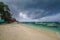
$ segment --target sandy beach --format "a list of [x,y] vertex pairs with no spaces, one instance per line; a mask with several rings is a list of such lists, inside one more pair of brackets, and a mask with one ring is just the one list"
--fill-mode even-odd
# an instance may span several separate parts
[[55,31],[50,30],[42,28],[34,27],[29,25],[21,24],[22,23],[19,24],[15,22],[15,23],[8,24],[4,24],[0,25],[0,40],[60,40],[58,36],[57,36]]

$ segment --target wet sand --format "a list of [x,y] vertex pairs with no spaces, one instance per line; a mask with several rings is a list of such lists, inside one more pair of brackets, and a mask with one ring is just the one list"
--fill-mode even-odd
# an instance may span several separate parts
[[0,40],[60,40],[56,34],[56,31],[54,31],[42,28],[35,27],[28,25],[23,24],[19,23],[21,24],[13,23],[11,24],[6,24],[0,25]]

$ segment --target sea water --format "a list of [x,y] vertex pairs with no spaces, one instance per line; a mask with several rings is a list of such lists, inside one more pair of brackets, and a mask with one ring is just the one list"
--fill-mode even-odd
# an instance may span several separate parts
[[0,23],[5,22],[4,20],[0,20]]

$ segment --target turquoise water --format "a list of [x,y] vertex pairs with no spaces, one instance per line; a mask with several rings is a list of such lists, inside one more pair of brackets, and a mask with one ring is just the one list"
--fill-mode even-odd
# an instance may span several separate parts
[[[38,23],[34,22],[21,22],[28,25],[36,26],[34,27],[46,28],[50,30],[59,31],[60,33],[60,23],[56,22],[36,22]],[[56,24],[56,26],[46,26],[50,24]]]
[[4,20],[0,20],[0,23],[5,22]]

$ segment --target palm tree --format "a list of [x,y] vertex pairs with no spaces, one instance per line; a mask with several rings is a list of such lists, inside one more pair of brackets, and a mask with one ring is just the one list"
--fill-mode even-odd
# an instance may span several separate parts
[[8,7],[8,5],[6,5],[2,2],[0,2],[0,14],[2,15],[0,15],[2,19],[4,19],[6,21],[10,20],[11,16],[10,11]]

